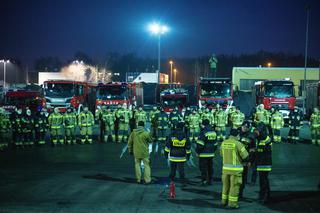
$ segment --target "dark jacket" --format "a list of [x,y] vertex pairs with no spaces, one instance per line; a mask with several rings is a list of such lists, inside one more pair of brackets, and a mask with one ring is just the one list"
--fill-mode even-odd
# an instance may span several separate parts
[[272,142],[268,135],[266,138],[258,140],[257,150],[256,157],[257,167],[257,171],[271,171],[272,169]]
[[292,128],[297,128],[302,126],[303,125],[302,121],[303,123],[303,117],[302,113],[293,111],[291,111],[289,115],[289,127]]
[[169,156],[169,160],[172,162],[184,162],[188,160],[190,156],[191,152],[191,146],[190,142],[183,131],[180,130],[176,132],[175,135],[167,140],[165,150],[165,155],[167,159]]
[[218,145],[216,139],[217,139],[216,132],[212,130],[211,126],[209,125],[202,129],[199,136],[199,137],[197,141],[196,151],[200,158],[208,158],[213,157]]

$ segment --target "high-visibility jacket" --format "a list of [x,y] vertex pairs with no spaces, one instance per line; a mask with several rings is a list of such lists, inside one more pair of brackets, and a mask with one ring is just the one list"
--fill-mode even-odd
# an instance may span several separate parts
[[0,130],[2,133],[6,133],[9,132],[10,128],[11,130],[11,125],[10,120],[8,116],[4,114],[1,114],[0,117]]
[[311,128],[319,128],[320,126],[320,112],[318,113],[312,113],[311,118],[310,116],[310,120]]
[[159,116],[160,112],[157,108],[156,110],[154,110],[150,111],[149,115],[149,119],[151,123],[151,124],[154,128],[157,124],[157,117]]
[[280,112],[276,111],[272,116],[271,118],[271,122],[270,123],[272,128],[275,129],[281,129],[284,125],[284,120],[282,114]]
[[223,173],[226,174],[238,174],[243,172],[243,162],[248,156],[249,155],[247,151],[245,146],[240,142],[239,142],[237,138],[233,136],[230,136],[230,137],[222,142],[220,152],[221,155],[223,160]]
[[77,124],[77,118],[75,113],[73,112],[68,112],[64,114],[63,118],[65,127],[68,128],[74,128]]
[[78,123],[80,127],[90,127],[94,125],[94,118],[93,114],[89,111],[87,112],[81,112],[78,119]]
[[216,140],[217,138],[216,132],[212,130],[213,129],[209,126],[208,126],[201,130],[200,135],[196,143],[197,143],[196,151],[199,157],[202,158],[207,158],[214,157],[215,153],[216,148],[217,150],[217,145],[218,145]]
[[202,122],[204,120],[209,120],[210,124],[214,124],[214,117],[212,113],[210,112],[204,112],[201,117]]
[[104,113],[103,111],[102,118],[102,119],[105,125],[108,126],[113,126],[115,121],[115,117],[113,112],[109,111],[105,111]]
[[57,129],[62,127],[63,123],[63,116],[59,113],[54,113],[50,114],[50,115],[48,119],[49,124],[52,129]]
[[167,114],[164,112],[160,112],[159,116],[157,118],[157,125],[158,129],[167,129],[168,127],[168,123],[169,119]]
[[201,122],[200,115],[196,113],[197,114],[193,114],[193,113],[189,115],[187,119],[188,119],[189,128],[198,128],[201,126],[199,126]]
[[270,115],[268,111],[264,109],[260,109],[258,110],[257,110],[254,117],[254,121],[258,123],[261,122],[267,125],[269,125]]
[[257,171],[271,171],[272,169],[272,142],[268,135],[264,140],[259,140],[258,143],[256,157],[257,167]]
[[220,110],[216,113],[215,120],[214,120],[217,127],[225,127],[228,121],[227,120],[227,115],[222,109]]
[[147,120],[147,115],[145,111],[141,110],[142,111],[138,110],[135,114],[136,123],[140,122],[138,121],[143,121],[145,124]]
[[178,134],[177,132],[177,137],[172,137],[167,140],[165,149],[165,153],[168,157],[169,155],[169,160],[172,162],[186,162],[189,157],[191,153],[191,145],[189,140],[185,137],[183,132],[179,132]]
[[23,132],[31,132],[33,130],[34,124],[34,120],[32,116],[24,115],[22,118],[22,126]]
[[177,112],[172,112],[169,117],[170,123],[172,128],[173,127],[175,129],[178,123],[183,121],[183,118],[181,114]]
[[22,128],[21,125],[22,123],[21,118],[22,120],[22,115],[17,114],[19,113],[13,112],[10,117],[10,118],[12,129],[13,132],[16,133],[22,132]]
[[45,132],[47,128],[48,123],[47,118],[43,113],[43,115],[39,114],[37,117],[36,115],[34,119],[34,123],[35,131],[38,132]]
[[232,115],[231,120],[233,125],[241,126],[245,119],[245,115],[241,112],[239,112],[235,111]]

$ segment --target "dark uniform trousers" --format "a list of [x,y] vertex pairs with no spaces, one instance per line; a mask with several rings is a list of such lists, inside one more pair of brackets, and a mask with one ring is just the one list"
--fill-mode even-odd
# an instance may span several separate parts
[[174,181],[174,177],[175,179],[177,168],[180,176],[180,180],[181,178],[183,182],[185,180],[184,163],[185,162],[172,162],[171,160],[170,165],[170,176],[169,176],[171,181]]
[[265,200],[269,199],[270,195],[270,188],[269,181],[268,177],[269,173],[268,171],[259,171],[259,178],[260,186],[259,199],[261,199]]
[[203,157],[199,158],[199,169],[200,167],[202,181],[212,181],[213,173],[213,157]]

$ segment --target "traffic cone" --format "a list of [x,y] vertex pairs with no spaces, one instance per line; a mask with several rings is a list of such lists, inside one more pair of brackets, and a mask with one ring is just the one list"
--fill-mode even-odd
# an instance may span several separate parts
[[173,199],[176,197],[175,189],[175,185],[173,181],[170,182],[170,187],[169,196],[172,200]]

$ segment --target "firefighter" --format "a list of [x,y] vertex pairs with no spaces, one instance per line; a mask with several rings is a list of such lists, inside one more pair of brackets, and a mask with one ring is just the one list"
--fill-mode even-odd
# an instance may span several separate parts
[[151,124],[151,130],[152,136],[155,140],[156,142],[157,140],[157,117],[158,117],[160,112],[156,106],[155,105],[151,111],[150,110],[149,116],[149,120]]
[[189,134],[188,134],[190,142],[194,141],[198,141],[197,140],[199,136],[200,130],[201,119],[200,116],[195,109],[191,112],[193,113],[189,115],[187,119],[189,124]]
[[41,145],[45,144],[45,136],[48,125],[48,121],[44,111],[43,109],[39,112],[38,112],[34,118],[34,123],[35,137],[35,141],[37,145]]
[[280,131],[282,127],[283,129],[284,124],[284,120],[282,115],[277,108],[276,108],[271,118],[271,120],[270,124],[272,129],[273,134],[273,141],[276,142],[281,142],[281,133]]
[[293,111],[290,112],[289,117],[289,129],[290,127],[288,138],[290,143],[296,143],[300,140],[299,135],[299,131],[303,124],[303,114],[300,112],[298,107],[296,106],[295,106]]
[[239,133],[240,142],[244,145],[246,149],[249,154],[249,158],[248,162],[244,162],[243,165],[242,184],[241,183],[239,194],[239,198],[243,198],[243,193],[245,186],[247,183],[247,179],[249,167],[252,169],[251,184],[254,184],[256,180],[257,174],[255,157],[256,145],[255,133],[254,135],[255,128],[251,125],[252,124],[248,121],[244,121],[242,125],[239,129],[240,135]]
[[114,114],[109,107],[106,107],[106,110],[102,112],[102,117],[105,129],[104,130],[104,140],[102,141],[107,142],[110,135],[110,138],[111,136],[113,142],[116,142],[116,140],[114,128],[115,117]]
[[171,129],[171,134],[173,134],[176,129],[177,124],[181,122],[183,122],[183,118],[181,114],[178,111],[178,107],[175,107],[173,111],[170,114],[169,118]]
[[123,104],[122,109],[120,109],[118,110],[116,115],[119,120],[119,123],[118,142],[127,142],[128,133],[129,127],[129,120],[131,116],[132,115],[130,110],[127,109],[127,105],[125,104]]
[[[122,110],[122,105],[119,104],[117,108],[117,109],[114,110],[114,113],[115,121],[114,127],[116,138],[117,143],[119,140],[119,126],[120,120],[119,115]],[[134,124],[135,126],[135,123]]]
[[137,111],[136,107],[134,106],[136,105],[132,105],[128,107],[130,108],[129,109],[131,112],[131,116],[129,120],[130,131],[132,132],[134,128],[135,129],[137,128],[136,124],[135,115]]
[[167,139],[165,150],[165,156],[167,160],[169,157],[170,167],[170,173],[169,177],[171,181],[172,182],[173,182],[176,174],[176,170],[178,169],[180,177],[184,186],[186,183],[184,168],[184,163],[188,160],[189,160],[191,152],[191,146],[190,142],[186,136],[184,130],[184,124],[180,122],[176,126],[176,130],[172,136],[172,137]]
[[34,123],[34,119],[33,117],[30,109],[27,109],[22,117],[22,124],[23,142],[23,146],[31,146],[34,144],[33,137]]
[[212,113],[209,108],[205,108],[204,112],[202,113],[201,120],[203,121],[207,119],[208,121],[209,119],[210,125],[214,124],[214,118]]
[[261,122],[267,125],[269,125],[270,117],[270,116],[267,110],[264,109],[264,105],[262,104],[261,104],[257,106],[257,109],[254,116],[254,122],[258,124],[259,123]]
[[22,140],[23,142],[22,127],[22,109],[16,108],[14,112],[15,113],[12,113],[10,117],[12,129],[12,136],[13,142],[16,147],[20,147],[23,145]]
[[84,107],[84,109],[80,114],[78,118],[78,123],[80,127],[81,143],[81,144],[85,144],[87,142],[90,144],[94,143],[93,142],[93,138],[92,140],[94,121],[94,117],[91,111],[89,111],[88,107]]
[[225,139],[226,137],[226,126],[228,121],[227,119],[227,115],[219,105],[217,105],[217,109],[214,121],[215,121],[216,131],[217,135],[217,139],[221,141]]
[[58,108],[54,108],[54,112],[53,113],[49,115],[48,121],[50,128],[51,132],[51,136],[52,144],[53,146],[57,145],[58,141],[61,144],[63,144],[64,141],[62,135],[63,121],[63,117],[59,111],[59,109]]
[[167,138],[167,133],[169,126],[169,120],[168,116],[162,107],[159,116],[157,118],[157,132],[158,140],[162,148],[163,146],[164,148]]
[[190,107],[189,105],[186,109],[185,113],[184,114],[183,119],[185,123],[185,133],[188,134],[190,130],[189,124],[188,117],[192,112],[191,108]]
[[257,165],[257,170],[259,174],[260,189],[259,196],[259,200],[261,203],[265,203],[269,200],[270,196],[270,188],[268,176],[272,169],[272,142],[269,136],[268,135],[268,130],[266,125],[262,123],[261,123],[259,124],[258,124],[256,133],[257,137],[257,151],[256,155]]
[[228,107],[226,111],[227,115],[227,118],[229,126],[233,127],[232,126],[232,118],[234,114],[235,112],[236,114],[236,107],[232,105]]
[[247,159],[249,155],[245,147],[242,143],[238,141],[238,129],[231,129],[229,138],[223,141],[221,145],[220,153],[222,157],[223,166],[222,173],[222,185],[223,183],[222,192],[222,198],[221,202],[223,206],[228,205],[229,208],[238,208],[238,203],[239,189],[241,185],[242,179],[243,165],[243,161]]
[[1,106],[0,109],[0,151],[1,151],[7,148],[9,144],[10,138],[10,133],[11,125],[10,120],[4,109]]
[[145,111],[143,109],[141,105],[138,109],[138,110],[135,114],[136,127],[137,126],[139,125],[137,125],[139,121],[143,121],[145,124],[147,120],[147,115]]
[[314,108],[314,112],[312,114],[310,118],[310,122],[311,138],[312,144],[314,144],[318,146],[320,143],[320,113],[318,108]]
[[77,117],[75,112],[74,111],[73,107],[69,107],[63,117],[64,124],[65,130],[66,144],[76,144],[76,135],[75,135],[77,123]]
[[197,145],[196,147],[196,151],[199,157],[199,166],[201,174],[201,184],[204,185],[210,185],[212,184],[213,172],[213,159],[215,151],[217,148],[217,140],[216,142],[217,137],[215,132],[210,124],[210,120],[206,119],[202,121],[202,129],[200,133],[199,139],[196,141]]
[[241,112],[239,108],[238,107],[234,113],[233,111],[231,118],[232,128],[237,129],[242,125],[245,119],[245,115]]
[[106,110],[106,106],[104,105],[100,106],[98,106],[98,108],[95,113],[95,120],[99,122],[98,123],[100,128],[100,135],[99,139],[101,143],[104,142],[104,138],[105,132],[104,134],[105,128],[105,123],[103,122],[102,115],[105,110]]

